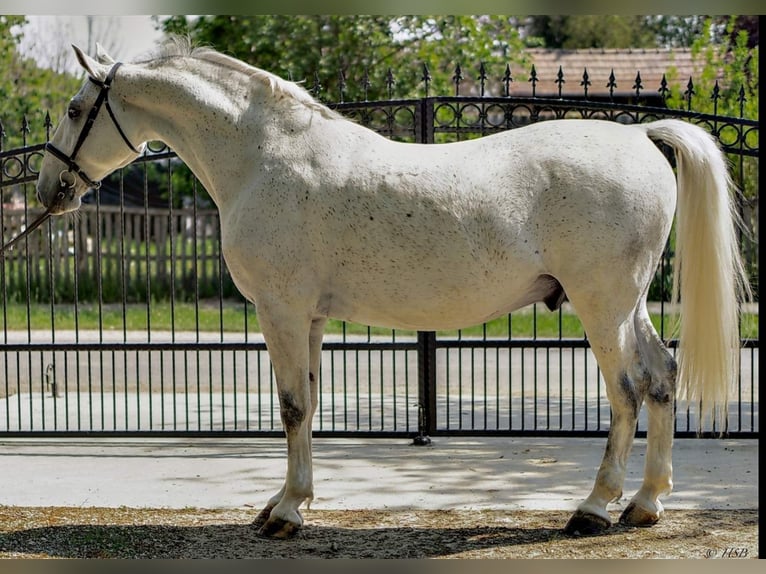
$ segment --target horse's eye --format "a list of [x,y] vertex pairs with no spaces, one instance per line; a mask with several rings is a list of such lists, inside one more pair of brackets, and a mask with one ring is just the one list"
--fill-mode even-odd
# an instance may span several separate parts
[[80,110],[74,107],[69,107],[67,112],[69,119],[75,120],[76,119],[80,116]]

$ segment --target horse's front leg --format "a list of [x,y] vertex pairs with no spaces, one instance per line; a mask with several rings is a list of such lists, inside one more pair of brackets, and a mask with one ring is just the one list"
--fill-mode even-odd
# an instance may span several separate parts
[[306,316],[282,307],[259,306],[259,319],[276,377],[281,417],[287,440],[287,471],[284,486],[268,503],[255,520],[254,524],[262,535],[278,538],[285,538],[294,534],[302,526],[303,519],[298,509],[302,503],[313,498],[313,479],[311,453],[311,418],[315,408],[311,397],[317,393],[312,390],[312,378],[317,378],[310,370],[309,334],[311,329],[311,320]]

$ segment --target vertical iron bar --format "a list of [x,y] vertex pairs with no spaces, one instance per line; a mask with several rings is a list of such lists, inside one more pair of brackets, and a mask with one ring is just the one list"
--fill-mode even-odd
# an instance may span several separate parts
[[[356,384],[356,428],[360,430],[361,424],[361,404],[360,397],[361,391],[360,387],[359,350],[355,348],[354,353],[355,374]],[[345,343],[345,324],[344,322],[343,339]]]
[[[418,434],[412,442],[416,445],[427,445],[431,443],[430,434],[435,431],[436,414],[436,334],[432,332],[417,332],[418,389]],[[428,85],[431,79],[427,68],[424,64],[423,71],[423,77],[426,87],[426,98],[420,100],[416,110],[416,133],[419,143],[434,143],[434,101],[428,98]]]
[[[199,282],[199,267],[200,263],[199,259],[198,232],[198,190],[196,177],[192,177],[192,185],[193,215],[194,219],[193,226],[193,234],[192,248],[194,264],[193,263],[194,270],[192,280],[195,297],[194,302],[195,338],[196,343],[200,341],[200,314],[199,301],[200,297]],[[201,431],[201,382],[200,351],[197,349],[195,358],[196,370],[197,426]],[[207,235],[205,226],[203,226],[203,253],[206,249]],[[201,263],[206,266],[206,260]]]
[[[458,364],[457,375],[458,403],[457,409],[458,415],[458,429],[463,430],[463,380],[462,376],[463,366],[463,353],[462,349],[458,348],[457,351]],[[461,332],[458,330],[458,340],[461,340]]]
[[[223,280],[225,265],[222,250],[222,243],[220,217],[219,214],[219,222],[217,226],[218,266],[219,271],[218,276],[218,298],[219,316],[220,342],[224,342],[224,314],[223,291]],[[220,382],[221,386],[221,430],[225,430],[226,425],[225,408],[225,376],[224,367],[225,363],[223,350],[221,350],[219,356],[221,364],[221,378]],[[212,406],[212,377],[211,379],[211,408]],[[211,409],[211,429],[212,427],[212,407]]]
[[[119,208],[120,212],[120,254],[121,264],[120,283],[122,320],[123,342],[127,342],[128,338],[127,315],[127,286],[129,274],[129,264],[127,260],[126,239],[126,219],[124,189],[124,180],[120,178]],[[113,366],[113,377],[112,381],[113,403],[113,421],[114,429],[117,430],[117,395],[116,374],[114,369],[115,353],[112,354]],[[127,353],[123,350],[123,367],[124,385],[126,389],[128,385],[127,368]]]
[[[536,346],[533,349],[533,395],[534,399],[533,408],[533,429],[537,431],[538,425],[538,364],[537,366],[538,350]],[[533,304],[533,340],[537,341],[537,332],[538,328],[537,321],[537,305]]]
[[436,393],[436,332],[418,332],[417,339],[419,376],[419,422],[418,435],[414,437],[413,444],[421,446],[430,444],[431,440],[429,435],[435,433]]
[[[151,300],[152,298],[151,279],[150,232],[149,195],[147,167],[144,163],[143,170],[144,223],[144,229],[143,246],[145,254],[146,276],[146,289],[145,293],[146,305],[146,330],[147,342],[152,342],[151,315]],[[150,421],[152,418],[151,414],[152,404],[151,398],[152,394],[152,353],[147,351],[147,380],[149,404]],[[139,430],[140,428],[141,406],[141,380],[137,376],[136,385],[136,404],[137,424]],[[137,351],[137,360],[139,356]]]
[[[54,345],[56,341],[55,306],[55,283],[53,275],[54,271],[53,259],[54,237],[55,232],[53,222],[51,218],[49,218],[45,227],[48,231],[47,241],[48,245],[46,262],[48,269],[48,288],[50,300],[50,312],[51,341]],[[41,376],[41,430],[46,430],[45,401],[45,378]],[[55,364],[56,352],[51,353],[52,377],[52,395],[56,395],[55,378]],[[62,238],[62,242],[67,241],[67,236],[65,232]],[[54,429],[55,427],[55,408],[56,402],[54,398]],[[45,362],[41,352],[41,368]]]
[[385,430],[385,414],[384,402],[385,394],[383,372],[383,362],[384,352],[382,349],[378,351],[378,359],[380,362],[380,369],[379,367],[380,378],[379,382],[380,388],[380,414],[381,412],[380,429],[381,431]]
[[[392,385],[392,396],[393,414],[392,412],[393,420],[393,426],[392,430],[397,430],[397,395],[396,391],[397,387],[396,374],[396,350],[392,348],[391,353],[391,367],[392,373],[391,377]],[[394,331],[392,329],[392,343],[395,339]]]

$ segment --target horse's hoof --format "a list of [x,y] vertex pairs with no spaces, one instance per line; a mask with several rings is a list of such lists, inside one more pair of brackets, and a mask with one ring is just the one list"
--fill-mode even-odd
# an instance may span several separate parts
[[633,526],[648,527],[657,523],[661,517],[661,512],[653,512],[638,506],[635,502],[631,502],[624,510],[619,519],[621,524],[625,524]]
[[611,522],[605,518],[578,510],[573,515],[569,520],[564,529],[564,532],[569,535],[576,536],[594,535],[602,532],[611,526]]
[[270,518],[259,530],[258,535],[265,537],[279,539],[287,539],[292,537],[297,533],[301,526],[301,524],[288,521],[277,517]]
[[252,526],[258,529],[260,529],[265,525],[269,518],[272,510],[274,508],[271,504],[262,509],[253,521]]

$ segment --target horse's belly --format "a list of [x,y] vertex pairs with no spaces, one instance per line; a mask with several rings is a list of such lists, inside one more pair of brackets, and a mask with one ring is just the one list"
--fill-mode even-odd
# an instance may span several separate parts
[[327,316],[357,323],[392,328],[419,330],[438,330],[462,328],[482,323],[510,312],[540,299],[534,276],[496,277],[482,281],[469,281],[458,287],[452,281],[430,282],[421,277],[419,281],[396,281],[394,276],[382,281],[350,281],[347,289],[337,288],[326,298],[327,304],[325,309]]

